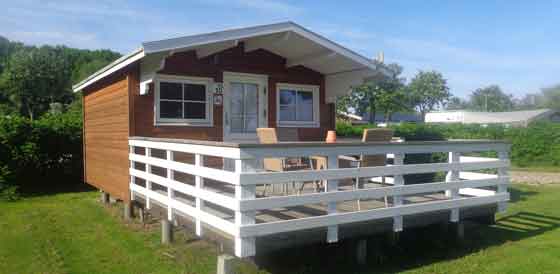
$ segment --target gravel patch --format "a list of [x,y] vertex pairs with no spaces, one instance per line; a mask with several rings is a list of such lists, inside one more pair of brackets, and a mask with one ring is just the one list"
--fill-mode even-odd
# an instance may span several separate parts
[[551,184],[560,184],[560,173],[548,172],[542,172],[520,171],[510,171],[511,181],[515,183],[525,183],[534,185]]

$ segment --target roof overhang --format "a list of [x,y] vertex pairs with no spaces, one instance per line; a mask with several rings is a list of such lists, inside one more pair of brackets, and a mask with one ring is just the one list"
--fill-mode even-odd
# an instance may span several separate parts
[[[364,79],[378,72],[387,73],[384,67],[380,66],[374,61],[325,38],[292,22],[273,24],[222,31],[143,43],[141,48],[117,60],[74,86],[74,91],[79,91],[99,80],[139,60],[150,64],[141,66],[141,71],[145,66],[153,70],[159,67],[152,64],[162,63],[166,57],[177,52],[195,50],[198,58],[202,58],[235,46],[242,41],[247,52],[259,49],[264,49],[286,58],[286,67],[302,65],[325,75],[326,85],[327,101],[333,102],[336,97],[347,93],[351,86],[362,84]],[[155,71],[143,71],[141,75],[155,75]]]

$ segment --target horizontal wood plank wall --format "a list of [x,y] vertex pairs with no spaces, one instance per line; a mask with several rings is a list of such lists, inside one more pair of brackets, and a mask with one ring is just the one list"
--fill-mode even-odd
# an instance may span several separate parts
[[[285,68],[286,59],[268,51],[260,49],[249,52],[245,52],[243,43],[239,43],[237,47],[234,47],[198,60],[194,51],[179,52],[167,58],[163,69],[158,72],[163,74],[192,76],[213,78],[217,82],[222,82],[223,71],[259,74],[269,75],[268,92],[269,96],[268,105],[268,120],[270,127],[276,127],[276,83],[286,83],[316,85],[320,85],[320,128],[298,128],[300,138],[304,140],[321,140],[325,138],[327,130],[334,128],[334,109],[332,104],[325,104],[325,84],[324,75],[302,66]],[[134,123],[134,129],[133,135],[154,137],[194,139],[216,141],[221,141],[223,132],[222,106],[213,106],[213,127],[158,126],[154,126],[154,91],[148,95],[140,96],[136,90],[133,95]]]
[[129,189],[129,176],[128,171],[129,167],[128,154],[129,120],[129,101],[128,90],[130,80],[126,73],[115,75],[109,79],[98,84],[84,92],[83,102],[84,124],[84,145],[85,181],[119,199],[126,201],[130,200]]

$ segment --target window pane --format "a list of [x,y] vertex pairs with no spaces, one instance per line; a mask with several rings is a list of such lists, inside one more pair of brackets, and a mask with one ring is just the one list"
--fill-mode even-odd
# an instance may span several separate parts
[[313,121],[313,93],[308,91],[298,91],[297,106],[297,120],[300,121]]
[[231,126],[230,131],[234,133],[242,133],[244,129],[244,124],[243,117],[231,117]]
[[206,101],[206,94],[205,85],[195,84],[185,84],[184,87],[185,87],[185,91],[184,100],[201,101]]
[[244,102],[244,98],[243,84],[239,83],[232,83],[231,86],[231,104],[230,102],[231,109],[231,113],[234,115],[242,115],[243,113],[244,105],[243,107]]
[[295,106],[283,105],[281,105],[280,108],[280,120],[283,121],[295,121]]
[[164,82],[160,82],[160,97],[161,99],[182,100],[182,84],[178,83]]
[[257,114],[258,100],[257,101],[258,95],[258,89],[256,84],[245,84],[245,114]]
[[298,101],[297,99],[298,104],[308,104],[312,105],[313,103],[313,93],[308,91],[298,91]]
[[296,91],[294,90],[280,90],[280,104],[283,105],[291,104],[295,104],[295,99]]
[[182,117],[182,103],[180,102],[168,101],[160,101],[160,117],[163,118],[176,118],[181,119]]
[[206,117],[206,104],[204,103],[192,103],[186,102],[184,103],[185,109],[184,111],[185,115],[184,119],[205,119]]
[[245,132],[256,132],[256,129],[258,125],[258,121],[257,116],[256,114],[250,114],[252,115],[247,115],[245,118]]

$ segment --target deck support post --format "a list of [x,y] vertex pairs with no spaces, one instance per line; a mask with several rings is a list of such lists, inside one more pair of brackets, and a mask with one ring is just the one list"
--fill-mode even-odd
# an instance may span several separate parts
[[217,274],[233,274],[234,272],[233,265],[235,258],[235,257],[228,254],[222,254],[217,257]]
[[[235,255],[238,257],[243,258],[255,256],[256,252],[256,237],[243,237],[235,236]],[[256,185],[235,185],[235,196],[236,200],[255,199],[256,193]],[[251,224],[255,224],[255,219],[256,211],[239,211],[235,211],[235,223],[238,228],[241,226]],[[240,173],[256,170],[256,166],[258,162],[256,159],[235,159],[235,172],[239,174]]]
[[465,236],[465,231],[464,222],[460,221],[456,223],[454,223],[454,227],[456,239],[461,241],[464,240]]
[[[327,226],[327,243],[333,243],[338,242],[338,225]],[[338,154],[327,155],[328,160],[327,161],[327,169],[338,169]],[[338,180],[328,180],[326,185],[325,192],[331,192],[338,191]],[[336,209],[337,203],[335,202],[329,202],[327,205],[327,214],[335,214],[337,211],[337,207]]]
[[[403,230],[403,219],[402,215],[397,216],[393,217],[393,231],[395,232],[399,232]],[[404,165],[404,161],[405,155],[402,153],[395,153],[394,156],[394,165]],[[397,186],[403,186],[404,184],[404,179],[403,175],[398,175],[394,176],[394,185]],[[403,205],[403,197],[399,195],[393,197],[393,206],[397,207]]]
[[164,218],[162,218],[161,221],[161,243],[164,244],[170,244],[173,238],[173,233],[171,223],[168,219]]
[[110,197],[108,193],[101,190],[100,192],[101,194],[101,202],[106,205],[107,204],[109,203]]
[[388,237],[388,241],[390,246],[396,246],[398,244],[400,237],[401,232],[396,232],[392,231],[394,232],[389,232],[387,236]]
[[358,265],[365,265],[367,262],[367,240],[365,239],[359,239],[356,244],[356,251],[355,249],[356,255],[356,261]]
[[[198,237],[202,237],[203,236],[203,232],[202,225],[200,218],[195,219],[195,233]],[[203,189],[204,185],[204,178],[200,176],[195,176],[195,187],[199,190]],[[196,197],[195,204],[197,210],[199,211],[203,211],[204,207],[204,201],[200,197]],[[195,154],[195,166],[200,167],[198,166],[203,166],[204,159],[202,154]]]
[[131,202],[124,202],[123,205],[123,214],[124,220],[129,221],[132,219],[132,207]]
[[[446,176],[446,182],[458,181],[460,178],[459,170],[454,169],[449,171]],[[459,163],[461,154],[458,152],[449,152],[448,157],[448,163]],[[460,217],[459,214],[459,208],[452,208],[450,214],[450,221],[454,223],[459,222]],[[450,199],[455,199],[459,197],[459,189],[451,189],[446,191],[446,196]]]
[[[507,167],[501,167],[503,168],[498,168],[498,178],[501,178],[509,176],[509,168]],[[508,191],[507,186],[508,185],[502,184],[501,184],[497,186],[497,194],[500,194],[505,193]],[[507,151],[500,151],[499,150],[498,155],[499,160],[504,160],[502,161],[508,160],[509,155]],[[504,212],[507,208],[507,202],[499,202],[497,207],[497,211],[500,212]]]

